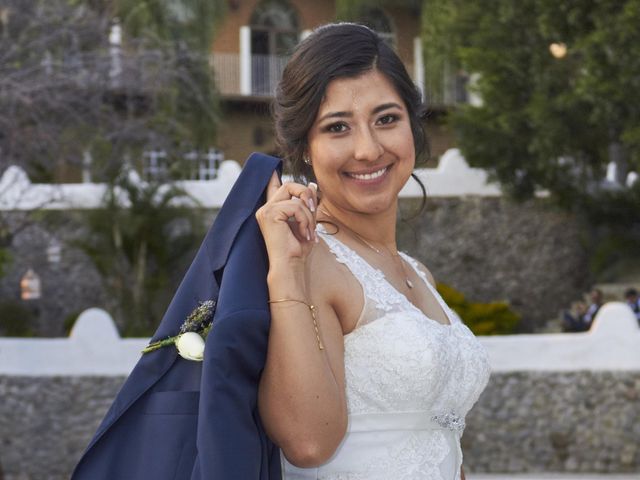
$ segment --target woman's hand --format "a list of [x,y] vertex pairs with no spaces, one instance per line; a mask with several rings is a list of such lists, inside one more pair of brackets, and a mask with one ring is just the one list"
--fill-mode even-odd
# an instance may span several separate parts
[[286,183],[281,185],[276,173],[274,171],[267,188],[267,201],[255,214],[266,244],[271,265],[282,263],[288,264],[292,261],[301,260],[303,264],[316,241],[315,228],[315,221],[317,202],[317,194],[315,184],[308,186],[295,183]]

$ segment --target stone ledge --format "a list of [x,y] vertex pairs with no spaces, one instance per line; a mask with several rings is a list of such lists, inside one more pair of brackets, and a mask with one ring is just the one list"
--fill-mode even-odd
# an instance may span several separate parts
[[590,331],[581,333],[533,334],[486,337],[479,337],[489,354],[493,372],[530,371],[640,371],[640,329],[633,313],[627,305],[621,302],[610,302],[601,307]]

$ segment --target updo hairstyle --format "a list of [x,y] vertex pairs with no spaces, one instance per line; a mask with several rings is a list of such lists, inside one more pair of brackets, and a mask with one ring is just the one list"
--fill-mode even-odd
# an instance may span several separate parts
[[313,124],[329,83],[334,79],[356,77],[374,69],[386,76],[404,102],[409,117],[417,161],[429,150],[422,122],[425,110],[420,93],[410,77],[398,55],[372,30],[365,26],[351,23],[339,23],[321,26],[299,44],[285,67],[282,78],[277,88],[273,108],[277,148],[285,160],[296,181],[316,181],[312,168],[302,160],[308,147],[307,138]]

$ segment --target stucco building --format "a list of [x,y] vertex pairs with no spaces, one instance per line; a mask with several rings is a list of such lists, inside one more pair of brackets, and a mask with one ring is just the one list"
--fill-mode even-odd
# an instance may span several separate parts
[[[237,0],[229,2],[228,11],[213,41],[211,61],[221,99],[222,113],[216,147],[221,150],[226,158],[242,161],[253,151],[275,153],[273,129],[270,108],[276,86],[290,53],[297,43],[318,26],[336,20],[336,4],[334,0]],[[377,8],[363,7],[357,20],[375,29],[393,46],[405,64],[415,83],[424,91],[425,78],[420,30],[420,12],[418,8],[402,7]],[[428,127],[433,156],[437,156],[453,145],[452,137],[445,128],[439,127],[437,117],[443,110],[443,105],[433,105]]]

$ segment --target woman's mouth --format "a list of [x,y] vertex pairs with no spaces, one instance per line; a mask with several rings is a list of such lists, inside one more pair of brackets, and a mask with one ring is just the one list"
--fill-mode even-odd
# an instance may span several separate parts
[[386,166],[376,171],[365,173],[359,173],[347,172],[346,174],[353,179],[365,182],[375,181],[377,179],[381,178],[388,170],[390,166]]

